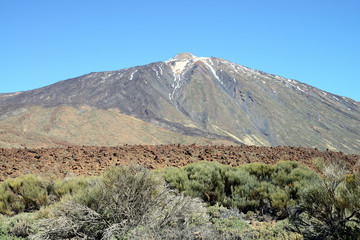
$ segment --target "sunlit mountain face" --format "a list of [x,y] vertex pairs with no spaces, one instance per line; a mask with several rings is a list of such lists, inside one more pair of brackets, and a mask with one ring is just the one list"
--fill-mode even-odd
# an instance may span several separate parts
[[0,147],[53,146],[74,144],[79,145],[159,144],[170,143],[231,144],[245,144],[265,146],[276,146],[281,145],[317,148],[322,150],[326,149],[360,154],[360,104],[354,100],[329,93],[297,81],[255,70],[216,57],[197,57],[189,53],[180,53],[171,59],[140,66],[114,71],[92,73],[29,91],[0,95]]

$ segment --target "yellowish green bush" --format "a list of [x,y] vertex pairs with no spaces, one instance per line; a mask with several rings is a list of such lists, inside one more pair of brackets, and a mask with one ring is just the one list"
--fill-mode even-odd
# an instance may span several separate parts
[[64,195],[70,194],[74,194],[78,192],[79,190],[83,190],[88,187],[89,181],[90,181],[95,178],[91,177],[74,177],[68,178],[69,177],[62,179],[57,179],[54,183],[53,188],[53,192],[59,197],[66,196]]
[[21,212],[26,211],[26,212],[39,209],[40,207],[48,204],[48,192],[51,187],[51,183],[40,178],[32,175],[25,175],[20,177],[9,179],[1,183],[0,188],[0,213],[10,215],[16,214]]

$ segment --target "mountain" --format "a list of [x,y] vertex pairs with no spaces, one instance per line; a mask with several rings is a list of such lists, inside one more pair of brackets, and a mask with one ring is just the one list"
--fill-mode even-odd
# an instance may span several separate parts
[[29,91],[0,95],[0,146],[49,146],[73,144],[91,145],[146,144],[177,143],[218,143],[229,144],[240,143],[267,146],[289,145],[341,151],[348,153],[360,153],[360,103],[348,98],[335,95],[297,81],[251,69],[225,60],[213,57],[197,57],[189,53],[180,53],[174,57],[166,61],[114,71],[92,73]]

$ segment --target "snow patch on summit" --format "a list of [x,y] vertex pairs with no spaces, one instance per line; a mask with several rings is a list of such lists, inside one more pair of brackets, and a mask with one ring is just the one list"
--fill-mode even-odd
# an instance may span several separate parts
[[175,74],[176,75],[181,75],[181,74],[186,66],[189,62],[190,61],[177,61],[179,62],[175,62],[171,64],[171,67],[173,71]]
[[185,68],[188,64],[194,62],[192,61],[197,57],[189,53],[179,53],[179,54],[172,58],[164,62],[171,68],[175,76],[180,76],[183,72]]

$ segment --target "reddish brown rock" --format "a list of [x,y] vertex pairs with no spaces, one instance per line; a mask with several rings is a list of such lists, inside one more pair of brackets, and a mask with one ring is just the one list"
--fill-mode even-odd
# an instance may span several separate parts
[[360,160],[360,155],[347,155],[342,152],[323,151],[298,147],[288,147],[284,146],[276,147],[262,147],[242,145],[230,146],[216,145],[212,146],[194,145],[176,145],[159,145],[155,146],[139,145],[129,145],[114,147],[93,147],[75,146],[59,148],[19,149],[8,149],[0,148],[0,180],[2,181],[9,177],[14,177],[29,173],[42,176],[63,177],[67,175],[100,175],[108,166],[115,165],[121,165],[130,163],[141,164],[150,169],[172,166],[182,167],[190,163],[201,161],[214,161],[233,166],[253,162],[261,162],[270,164],[274,164],[281,160],[285,160],[298,161],[307,166],[312,168],[312,163],[315,158],[322,158],[327,161],[335,161],[344,162],[352,168]]

